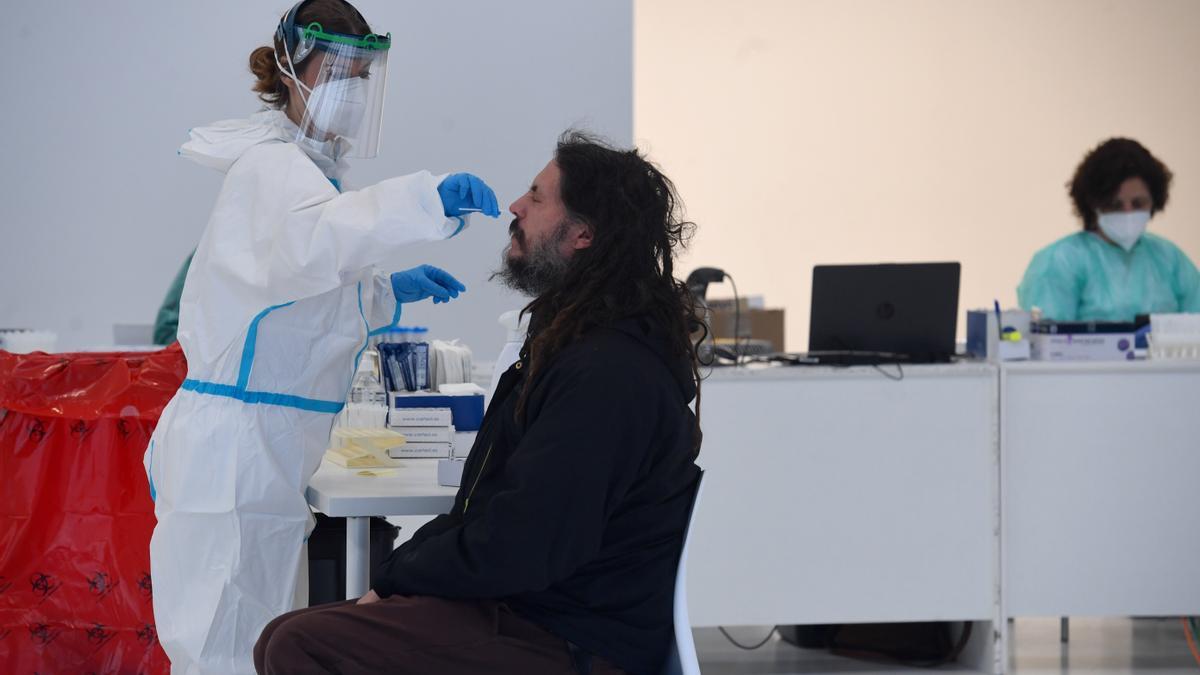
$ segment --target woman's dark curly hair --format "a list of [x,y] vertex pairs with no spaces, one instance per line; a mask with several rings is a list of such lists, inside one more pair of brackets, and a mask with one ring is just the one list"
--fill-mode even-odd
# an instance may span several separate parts
[[1172,175],[1168,168],[1137,141],[1125,138],[1113,138],[1103,142],[1087,154],[1077,168],[1068,188],[1076,212],[1082,220],[1086,231],[1097,230],[1097,210],[1105,206],[1114,197],[1123,181],[1136,177],[1141,178],[1148,187],[1153,201],[1152,214],[1162,210],[1167,204],[1169,187]]
[[560,196],[570,221],[586,223],[592,229],[593,242],[589,247],[575,251],[564,279],[530,303],[525,310],[532,313],[529,348],[530,370],[516,410],[521,418],[532,381],[544,365],[569,344],[590,329],[630,317],[646,316],[666,330],[672,357],[689,360],[697,388],[696,399],[697,422],[694,431],[694,450],[699,450],[699,375],[696,345],[690,337],[700,324],[695,301],[684,284],[674,277],[675,254],[688,244],[696,225],[683,219],[674,184],[636,150],[619,150],[584,132],[569,130],[559,138],[554,160],[560,171]]

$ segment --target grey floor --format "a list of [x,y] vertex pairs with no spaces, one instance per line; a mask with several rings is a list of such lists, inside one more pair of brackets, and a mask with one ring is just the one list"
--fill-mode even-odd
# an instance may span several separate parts
[[[1134,673],[1152,675],[1198,675],[1200,667],[1191,656],[1179,619],[1073,618],[1070,622],[1070,638],[1067,644],[1060,643],[1058,619],[1018,619],[1010,626],[1010,673],[1017,675],[1128,675]],[[888,666],[836,657],[825,652],[799,649],[775,637],[757,651],[744,651],[730,644],[716,628],[705,628],[694,631],[703,675],[809,675],[825,673],[853,673],[857,675],[910,675],[923,672],[952,673],[976,672],[948,666],[931,671],[919,669]],[[770,627],[740,627],[729,631],[742,644],[754,644],[760,641]]]

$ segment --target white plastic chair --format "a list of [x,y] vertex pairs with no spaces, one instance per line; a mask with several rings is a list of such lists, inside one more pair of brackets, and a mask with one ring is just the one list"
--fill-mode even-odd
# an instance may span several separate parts
[[663,675],[701,675],[698,659],[688,613],[686,571],[689,544],[696,512],[703,489],[704,474],[701,470],[692,504],[688,522],[684,535],[684,544],[681,552],[674,589],[674,639],[670,647],[666,663],[663,669]]

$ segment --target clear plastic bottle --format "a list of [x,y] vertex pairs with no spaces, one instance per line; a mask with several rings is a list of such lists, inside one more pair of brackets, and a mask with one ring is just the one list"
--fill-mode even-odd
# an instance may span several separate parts
[[356,373],[350,388],[348,399],[349,403],[362,403],[364,395],[367,374],[360,371]]
[[385,406],[387,405],[387,394],[378,377],[372,377],[368,383],[364,386],[363,398],[365,402]]
[[352,381],[348,398],[350,403],[387,403],[386,393],[380,381],[376,364],[377,355],[373,352],[364,352],[360,360],[354,377]]

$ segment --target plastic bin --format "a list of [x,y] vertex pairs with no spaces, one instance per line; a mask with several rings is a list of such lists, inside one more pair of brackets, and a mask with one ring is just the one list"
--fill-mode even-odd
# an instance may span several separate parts
[[155,520],[142,457],[161,412],[183,380],[187,367],[178,345],[155,353],[17,354],[0,351],[0,474],[5,478],[0,493],[0,673],[131,673],[166,675],[170,666],[158,643],[152,608],[153,583],[149,573],[149,543]]
[[[309,583],[309,607],[345,600],[346,586],[346,518],[334,518],[318,513],[316,525],[308,541]],[[370,582],[374,585],[377,567],[394,549],[399,529],[383,518],[372,517],[370,527]]]

